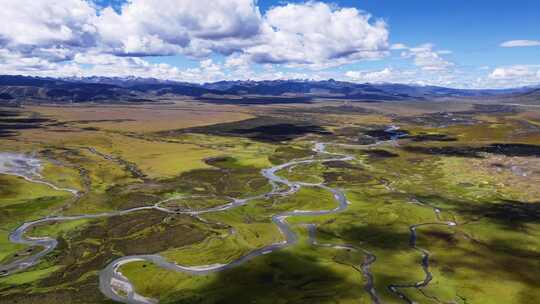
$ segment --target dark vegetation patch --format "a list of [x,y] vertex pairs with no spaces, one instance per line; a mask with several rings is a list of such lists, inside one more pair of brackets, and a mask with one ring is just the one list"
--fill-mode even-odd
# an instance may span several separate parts
[[217,168],[224,169],[233,169],[241,167],[238,163],[237,159],[233,157],[227,156],[221,156],[219,157],[214,157],[205,159],[204,162],[209,165]]
[[18,116],[20,112],[15,110],[12,110],[0,109],[0,118],[11,117],[16,117]]
[[0,100],[13,100],[14,98],[13,96],[7,93],[0,93]]
[[393,158],[399,157],[399,154],[394,153],[386,150],[380,149],[371,149],[369,150],[364,150],[364,152],[368,154],[369,158],[372,160],[380,159]]
[[[59,245],[55,251],[47,257],[48,261],[58,265],[63,265],[63,269],[52,274],[38,283],[42,287],[50,287],[75,281],[86,273],[103,269],[106,265],[119,256],[157,253],[171,248],[175,248],[201,241],[208,235],[196,226],[193,219],[185,216],[172,216],[154,211],[150,211],[110,218],[103,221],[93,222],[82,230],[74,233],[68,239],[60,238]],[[87,240],[96,240],[91,243]]]
[[449,246],[454,246],[456,245],[458,241],[455,233],[447,232],[448,231],[436,230],[432,229],[430,230],[426,229],[421,232],[422,233],[422,237],[426,237],[435,239],[441,241],[445,243]]
[[456,125],[474,125],[480,122],[473,116],[480,115],[509,115],[519,113],[518,107],[505,105],[489,104],[475,104],[471,110],[452,112],[439,112],[435,113],[409,117],[398,117],[394,119],[395,122],[412,124],[439,128]]
[[485,201],[480,202],[452,199],[436,195],[430,196],[417,196],[418,200],[425,202],[435,206],[441,203],[449,206],[459,214],[473,220],[487,219],[491,221],[502,225],[507,228],[514,229],[520,229],[525,228],[527,224],[536,224],[540,223],[540,202],[526,202],[511,200]]
[[[102,221],[95,221],[80,231],[72,233],[66,237],[59,237],[59,245],[56,250],[44,258],[48,263],[64,266],[61,270],[55,272],[46,278],[37,282],[37,288],[54,288],[54,290],[43,293],[29,292],[31,285],[14,287],[6,286],[0,286],[0,293],[3,287],[11,291],[9,295],[2,295],[2,300],[8,303],[103,303],[108,302],[98,289],[98,282],[97,271],[102,270],[109,263],[120,256],[142,254],[150,254],[195,243],[204,239],[207,235],[192,218],[183,216],[172,216],[153,211],[110,218]],[[88,276],[87,280],[79,281],[82,277],[92,272],[97,272]],[[64,287],[55,288],[60,285]]]
[[362,167],[353,165],[349,163],[347,165],[343,164],[329,166],[322,174],[324,181],[328,186],[337,187],[348,187],[358,185],[364,186],[368,183],[372,183],[374,182],[378,183],[374,177],[367,171]]
[[[0,285],[0,290],[7,287],[11,294],[9,298],[22,303],[31,303],[39,298],[32,295],[26,297],[22,296],[36,286],[42,288],[53,288],[60,285],[68,286],[60,291],[48,292],[43,298],[54,302],[58,299],[73,303],[99,303],[104,302],[96,284],[98,278],[94,275],[90,275],[88,281],[77,281],[83,276],[102,269],[114,259],[124,255],[150,254],[198,242],[221,228],[203,224],[188,216],[164,214],[153,210],[100,220],[94,221],[82,229],[59,238],[59,247],[44,259],[47,263],[64,266],[60,271],[55,272],[46,278],[28,286],[6,287]],[[240,167],[236,165],[236,160],[230,156],[206,160],[217,169],[205,169],[189,171],[175,178],[157,181],[147,181],[126,186],[118,186],[108,189],[105,196],[106,204],[119,209],[124,209],[137,206],[132,204],[153,204],[161,194],[177,191],[188,193],[212,195],[221,197],[226,196],[241,197],[255,191],[268,190],[268,181],[260,176],[260,168]],[[0,217],[19,217],[19,214],[6,207],[1,210]],[[67,149],[61,152],[64,156],[77,157],[81,155],[79,151]],[[85,299],[76,298],[76,289],[85,289],[84,294],[89,293]],[[38,208],[49,207],[40,200],[29,204]],[[28,208],[23,205],[26,214]],[[53,153],[48,150],[46,154]]]
[[433,147],[407,146],[403,147],[403,149],[409,152],[433,155],[466,157],[479,158],[483,158],[482,153],[486,153],[509,156],[529,157],[528,156],[540,157],[540,146],[536,145],[522,144],[506,144],[497,143],[481,147],[459,146]]
[[440,112],[436,113],[428,114],[418,116],[406,117],[400,117],[393,119],[394,122],[401,123],[417,125],[426,126],[437,128],[441,128],[449,126],[460,125],[474,125],[480,122],[471,115],[469,114],[463,114],[451,112]]
[[374,126],[356,127],[347,127],[336,130],[334,133],[335,136],[343,138],[350,142],[352,142],[363,145],[367,145],[376,143],[380,141],[385,141],[402,138],[409,135],[408,131],[399,129],[392,127],[387,126],[373,125]]
[[392,140],[405,137],[409,135],[409,132],[405,130],[391,128],[387,128],[385,129],[381,129],[369,130],[362,133],[377,140],[378,141],[385,141]]
[[18,185],[13,181],[9,179],[8,179],[6,175],[0,175],[0,197],[5,198],[9,198],[9,197],[17,195],[17,189],[16,189]]
[[474,216],[486,218],[512,229],[520,228],[524,228],[526,224],[536,224],[540,223],[540,202],[524,202],[509,200],[504,200],[497,203],[488,203],[472,205],[460,205],[459,212],[475,217]]
[[109,122],[115,123],[132,122],[137,120],[131,119],[99,119],[97,120],[85,120],[65,121],[59,122],[51,124],[49,125],[52,126],[67,126],[71,124],[81,124],[102,123],[111,123]]
[[260,175],[260,169],[252,167],[236,167],[232,166],[225,169],[201,169],[189,171],[184,173],[178,177],[162,181],[160,183],[161,192],[165,193],[177,191],[185,193],[211,195],[222,197],[244,197],[254,193],[260,193],[264,191],[268,184],[267,180]]
[[324,164],[327,168],[334,169],[353,169],[358,168],[349,162],[343,161],[330,161],[328,162],[324,162]]
[[306,158],[315,155],[316,153],[310,149],[304,149],[291,146],[279,146],[275,151],[269,158],[270,162],[273,164],[280,164],[288,162],[294,159]]
[[81,130],[88,131],[99,131],[99,128],[93,127],[84,127],[82,128],[81,129]]
[[0,138],[11,137],[13,137],[17,135],[17,133],[11,130],[1,130],[0,128]]
[[205,161],[215,168],[191,170],[176,177],[158,180],[151,180],[147,179],[140,183],[131,184],[127,186],[119,185],[108,189],[106,202],[108,206],[118,209],[123,209],[156,203],[161,196],[173,193],[183,193],[187,195],[201,195],[217,197],[245,197],[256,193],[258,194],[269,190],[269,185],[267,180],[260,173],[260,168],[248,166],[240,166],[234,158],[226,156],[208,159]]
[[407,229],[399,230],[396,226],[390,225],[367,224],[363,225],[352,224],[343,227],[338,231],[328,230],[323,226],[319,228],[319,233],[344,240],[345,243],[358,244],[364,244],[371,248],[375,248],[387,250],[409,250],[409,239],[410,235]]
[[441,133],[421,133],[413,135],[407,130],[398,128],[391,126],[376,126],[360,127],[346,127],[335,131],[335,135],[350,139],[357,143],[366,145],[376,143],[380,141],[385,141],[403,139],[408,139],[415,142],[428,142],[432,141],[443,142],[448,142],[457,141],[457,138]]
[[[157,203],[160,199],[151,193],[151,191],[145,192],[145,184],[135,184],[126,187],[124,186],[113,186],[106,190],[106,194],[104,197],[104,202],[109,208],[118,209],[126,209],[139,207]],[[151,189],[155,191],[157,189]],[[93,199],[91,196],[89,199]]]
[[3,122],[1,123],[16,124],[23,124],[21,125],[30,124],[38,124],[45,123],[51,120],[48,119],[42,118],[29,118],[23,117],[25,118],[13,117],[8,117],[10,118],[3,117],[1,121]]
[[172,136],[189,133],[205,134],[225,136],[231,136],[248,138],[259,141],[275,143],[283,141],[288,141],[309,134],[314,134],[325,135],[330,133],[321,126],[313,124],[311,122],[281,118],[269,117],[258,117],[237,122],[217,124],[208,126],[190,128],[172,131],[160,132],[157,135],[166,136]]
[[341,105],[339,106],[329,106],[302,108],[297,108],[291,109],[289,108],[276,110],[276,113],[287,113],[296,114],[300,113],[305,114],[327,114],[350,115],[363,115],[376,113],[374,111],[364,108],[355,106],[347,105]]
[[51,120],[43,118],[37,117],[29,117],[25,116],[21,111],[9,110],[0,110],[0,137],[10,137],[18,135],[17,130],[32,129],[42,128],[44,124],[50,122]]
[[353,137],[355,138],[359,136],[362,132],[366,130],[366,128],[356,127],[343,127],[345,128],[341,128],[334,131],[334,135],[336,136],[349,137]]
[[[13,288],[6,286],[9,294],[6,293],[2,294],[2,303],[25,304],[48,303],[65,303],[82,304],[105,303],[111,303],[99,290],[99,281],[97,275],[90,275],[84,280],[78,282],[76,286],[70,286],[70,288],[57,288],[53,291],[41,292],[33,292],[30,285],[20,285],[16,286],[17,290],[13,292]],[[0,293],[3,292],[2,287],[4,286],[0,286]]]
[[[203,240],[207,235],[202,231],[193,223],[193,219],[187,216],[172,216],[164,214],[160,212],[145,213],[119,217],[114,217],[108,220],[106,226],[96,226],[89,232],[92,234],[91,238],[97,239],[101,239],[101,236],[114,239],[113,243],[113,247],[126,255],[133,255],[151,253],[157,253],[172,248],[176,248]],[[147,232],[140,235],[141,231]],[[146,229],[151,226],[153,229]]]
[[372,181],[374,179],[370,175],[365,172],[360,172],[362,171],[356,169],[338,172],[340,171],[331,171],[323,173],[324,182],[332,186],[349,186],[353,185],[364,184]]
[[246,137],[262,141],[273,142],[289,141],[307,134],[331,134],[321,127],[314,125],[297,125],[289,123],[281,123],[283,124],[278,124],[256,127],[249,129],[236,129],[231,132],[238,134],[244,134]]
[[519,108],[516,106],[497,104],[474,104],[472,110],[456,112],[465,115],[479,115],[483,114],[500,115],[504,115],[515,114],[520,112]]
[[406,138],[411,140],[415,142],[427,142],[431,141],[448,142],[452,142],[457,141],[457,138],[450,136],[446,134],[420,133],[416,135],[407,136]]

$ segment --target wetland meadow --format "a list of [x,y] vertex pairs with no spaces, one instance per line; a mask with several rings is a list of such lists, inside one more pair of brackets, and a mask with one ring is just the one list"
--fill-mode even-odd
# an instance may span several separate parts
[[233,105],[177,101],[151,104],[81,105],[33,105],[1,109],[0,162],[0,292],[2,303],[447,303],[533,303],[540,298],[540,119],[540,111],[531,106],[502,106],[479,101],[394,103],[326,102],[303,104]]

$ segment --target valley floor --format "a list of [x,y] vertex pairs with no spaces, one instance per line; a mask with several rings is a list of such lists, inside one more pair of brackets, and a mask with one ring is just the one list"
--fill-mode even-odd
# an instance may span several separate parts
[[540,150],[540,112],[537,108],[484,102],[415,102],[369,103],[319,102],[308,104],[241,106],[180,102],[134,105],[30,106],[0,110],[0,295],[2,303],[469,303],[531,303],[540,297]]

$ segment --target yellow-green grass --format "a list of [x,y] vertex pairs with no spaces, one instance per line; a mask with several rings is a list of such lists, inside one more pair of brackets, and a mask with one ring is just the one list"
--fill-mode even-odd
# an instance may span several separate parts
[[276,203],[273,205],[274,210],[284,211],[303,210],[331,210],[337,207],[338,204],[332,194],[332,193],[324,189],[317,187],[302,187],[298,192],[290,196],[282,198],[278,198]]
[[[448,187],[467,187],[467,191],[463,196],[470,199],[484,199],[488,197],[496,195],[501,198],[520,201],[533,201],[540,197],[540,189],[534,186],[540,183],[540,174],[535,173],[531,168],[540,163],[538,159],[534,157],[522,158],[498,156],[489,156],[482,159],[472,159],[452,157],[446,157],[440,160],[440,168],[445,175],[442,181]],[[519,166],[526,175],[521,175],[517,174],[510,169],[514,166]]]
[[[444,301],[457,300],[464,297],[468,302],[481,303],[510,303],[530,300],[540,296],[540,291],[535,287],[540,275],[536,272],[531,270],[539,266],[538,258],[539,246],[538,235],[529,237],[524,239],[522,234],[494,227],[487,222],[474,226],[471,235],[483,226],[491,231],[485,234],[476,234],[474,240],[469,238],[468,235],[460,233],[461,229],[466,230],[469,226],[459,227],[456,233],[447,229],[430,228],[431,232],[435,231],[438,234],[431,234],[427,230],[420,231],[419,245],[430,250],[433,256],[432,269],[435,279],[426,292]],[[531,228],[538,229],[538,224]]]
[[66,221],[62,221],[58,222],[39,225],[28,231],[27,236],[32,237],[40,237],[47,236],[55,238],[61,235],[65,235],[72,232],[76,230],[82,230],[88,222],[93,221],[89,219],[82,219],[80,220]]
[[183,128],[208,125],[217,123],[232,122],[253,117],[237,106],[217,105],[207,105],[195,103],[178,102],[176,103],[155,103],[151,106],[147,105],[73,105],[68,107],[48,106],[29,106],[27,109],[68,124],[79,127],[91,127],[115,131],[119,130],[130,132],[150,132],[179,129]]
[[270,244],[277,243],[283,241],[283,237],[277,227],[270,220],[270,214],[265,210],[263,206],[257,206],[255,202],[251,202],[249,206],[237,208],[229,211],[209,214],[203,216],[207,221],[225,224],[231,228],[224,228],[220,236],[210,238],[199,244],[183,248],[174,249],[163,253],[163,255],[183,265],[195,265],[221,263],[229,262],[243,255],[252,250],[264,247]]
[[204,162],[204,159],[219,155],[219,151],[202,148],[194,144],[184,144],[160,142],[152,142],[125,136],[115,134],[111,134],[110,137],[114,145],[107,147],[102,147],[106,153],[110,153],[125,160],[136,164],[143,172],[152,178],[164,178],[176,176],[183,172],[208,167]]
[[324,178],[321,176],[324,171],[324,165],[320,163],[314,163],[310,164],[303,164],[287,168],[278,172],[278,175],[287,179],[294,182],[298,182],[311,183],[316,184],[324,182]]
[[370,303],[369,297],[363,291],[362,286],[364,282],[362,276],[349,265],[338,263],[332,259],[336,252],[332,250],[322,249],[316,249],[305,245],[301,245],[296,247],[287,249],[259,257],[243,265],[220,273],[201,276],[193,276],[177,272],[163,270],[153,265],[142,262],[130,263],[120,268],[121,272],[129,278],[138,292],[146,296],[157,298],[163,303],[171,303],[181,301],[201,301],[201,303],[213,303],[217,301],[225,303],[250,302],[255,300],[259,303],[284,303],[290,301],[297,303],[328,302],[339,301],[339,303]]
[[20,285],[33,283],[41,279],[45,278],[52,273],[61,269],[63,266],[50,266],[50,267],[17,273],[9,276],[0,278],[0,286],[5,285]]
[[202,148],[194,144],[182,144],[162,142],[153,142],[126,136],[115,133],[93,132],[89,131],[81,132],[74,132],[67,135],[65,133],[61,136],[54,134],[51,137],[49,133],[42,130],[35,131],[25,131],[22,137],[51,143],[57,146],[61,146],[78,148],[87,147],[94,147],[100,152],[114,156],[136,164],[144,173],[153,178],[162,178],[175,176],[181,173],[194,169],[207,167],[202,160],[205,158],[218,155],[218,151]]
[[68,196],[70,195],[61,191],[57,191],[44,184],[34,183],[28,181],[20,177],[4,174],[0,174],[0,208],[10,205],[24,203],[29,200],[37,199],[41,197],[63,195]]
[[46,185],[29,182],[19,177],[4,175],[0,175],[0,180],[3,185],[0,189],[2,195],[0,195],[0,242],[2,250],[0,250],[0,261],[27,247],[26,246],[13,244],[8,240],[9,232],[21,225],[26,221],[35,220],[50,215],[54,210],[59,208],[69,200],[71,199],[71,194],[63,191],[57,191]]
[[1,222],[0,227],[0,234],[2,249],[0,252],[0,260],[4,259],[14,254],[27,246],[16,245],[11,243],[8,238],[10,232],[15,229],[26,221],[35,220],[51,215],[52,210],[57,209],[65,203],[65,197],[42,197],[42,198],[31,200],[24,203],[11,205],[0,208],[0,218]]
[[6,230],[1,229],[3,230],[0,230],[0,248],[2,248],[2,250],[0,250],[0,261],[3,261],[9,257],[12,257],[15,253],[20,251],[27,247],[24,245],[15,244],[9,241],[9,232]]
[[[250,202],[250,205],[225,212],[205,215],[203,217],[213,222],[220,222],[231,226],[233,233],[218,239],[212,239],[197,245],[167,252],[163,254],[176,262],[192,265],[222,263],[229,262],[252,250],[283,241],[283,237],[275,224],[271,223],[270,219],[272,215],[282,211],[299,209],[306,210],[329,210],[335,208],[336,204],[330,192],[316,188],[304,188],[292,197],[284,199],[280,202],[272,206],[267,202]],[[287,220],[293,223],[306,221],[309,217],[292,217]],[[200,256],[202,252],[206,253]]]
[[51,183],[60,188],[73,189],[78,191],[82,191],[83,187],[79,173],[79,171],[74,168],[51,164],[52,163],[46,163],[43,167],[41,172],[43,179]]
[[234,137],[229,137],[208,135],[196,134],[184,134],[180,136],[172,138],[168,138],[169,141],[187,144],[193,144],[212,150],[221,151],[223,155],[229,155],[235,158],[239,166],[262,168],[271,167],[268,157],[273,154],[276,148],[274,145],[258,142],[249,139]]

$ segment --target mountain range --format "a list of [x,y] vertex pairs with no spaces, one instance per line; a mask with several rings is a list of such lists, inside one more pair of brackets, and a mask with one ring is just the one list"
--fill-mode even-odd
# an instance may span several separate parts
[[308,102],[314,99],[343,99],[355,101],[380,101],[425,100],[441,98],[466,98],[524,96],[535,99],[540,97],[540,87],[525,87],[512,89],[486,90],[457,89],[434,86],[423,86],[399,84],[376,84],[366,83],[362,84],[331,80],[320,81],[304,80],[242,81],[223,81],[211,83],[199,84],[155,79],[151,78],[121,77],[48,78],[13,75],[0,75],[0,103],[51,102],[61,103],[80,102],[140,102],[162,100],[170,98],[185,98],[219,103],[277,103]]

